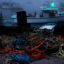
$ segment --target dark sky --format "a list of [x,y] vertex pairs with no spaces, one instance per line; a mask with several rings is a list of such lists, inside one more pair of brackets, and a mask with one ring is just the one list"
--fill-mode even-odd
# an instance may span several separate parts
[[0,2],[15,2],[20,4],[22,8],[23,7],[27,12],[31,13],[37,11],[37,13],[40,13],[41,9],[40,7],[42,6],[45,7],[49,6],[50,2],[53,1],[55,2],[56,6],[56,7],[60,7],[60,2],[64,2],[64,0],[0,0]]

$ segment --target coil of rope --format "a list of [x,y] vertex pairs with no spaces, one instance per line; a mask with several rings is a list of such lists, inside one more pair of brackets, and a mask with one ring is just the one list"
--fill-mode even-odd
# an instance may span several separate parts
[[45,40],[42,47],[44,48],[46,54],[49,55],[53,53],[56,53],[57,52],[60,45],[58,42],[51,40],[46,40],[48,41]]
[[38,45],[33,47],[29,46],[26,47],[26,51],[29,52],[39,48],[42,44],[43,45],[44,40],[42,40],[38,43],[41,43]]
[[5,43],[3,44],[11,42],[17,39],[15,38],[12,39],[12,38],[5,37],[7,38],[2,38],[2,43]]
[[[11,50],[11,52],[14,52],[15,53],[15,52],[18,53],[18,52],[21,53],[22,51],[20,51],[20,50],[25,49],[26,45],[27,45],[27,41],[23,39],[19,38],[17,40],[10,42],[9,46],[5,48],[0,50],[0,53],[6,53],[9,52]],[[14,50],[13,49],[14,49]],[[19,51],[18,50],[19,50]]]
[[9,53],[10,54],[22,53],[26,52],[23,50],[15,50],[13,46],[10,46],[6,48],[1,50],[0,51],[1,54]]
[[44,50],[40,50],[39,48],[42,44],[43,45],[44,40],[42,40],[38,43],[41,43],[39,45],[32,48],[33,47],[27,46],[26,49],[27,52],[29,57],[35,59],[40,59],[45,57],[46,55],[45,51]]
[[9,54],[21,54],[26,52],[23,50],[15,50],[13,46],[12,48],[9,52]]
[[20,61],[25,61],[30,62],[31,61],[31,57],[30,59],[29,56],[25,53],[21,54],[10,54],[10,56],[11,56],[13,60]]
[[61,37],[57,37],[55,38],[61,41],[64,41],[64,37],[63,37],[59,36]]
[[58,41],[48,40],[44,42],[43,45],[45,48],[46,49],[53,49],[57,47],[59,47],[59,45],[60,45]]
[[25,49],[25,48],[27,45],[27,41],[25,39],[18,37],[20,38],[18,38],[14,41],[10,42],[9,46],[14,46],[14,48],[18,50]]
[[13,46],[10,46],[6,48],[0,50],[0,53],[3,54],[8,53],[11,49],[12,51]]
[[31,52],[29,53],[31,54],[28,54],[29,57],[33,59],[41,59],[45,57],[46,55],[44,50],[40,50],[36,49],[35,51]]
[[64,58],[64,43],[62,43],[59,48],[59,50],[56,54],[56,56]]
[[29,35],[28,34],[27,39],[35,38],[33,37],[37,36],[37,33],[34,33]]

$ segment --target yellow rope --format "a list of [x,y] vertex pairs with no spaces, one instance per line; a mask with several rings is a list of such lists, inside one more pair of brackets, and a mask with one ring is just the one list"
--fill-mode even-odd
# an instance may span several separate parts
[[59,48],[59,51],[55,54],[59,57],[62,57],[63,59],[64,55],[64,50],[62,48],[64,45],[64,43],[62,43]]

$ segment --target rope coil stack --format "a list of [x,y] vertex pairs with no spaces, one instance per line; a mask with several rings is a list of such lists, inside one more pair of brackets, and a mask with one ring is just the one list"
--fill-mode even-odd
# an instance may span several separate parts
[[62,43],[59,48],[59,51],[55,54],[59,57],[64,58],[64,43]]
[[[43,33],[39,34],[37,33],[33,33],[29,35],[25,38],[27,39],[19,38],[15,39],[17,40],[11,41],[9,43],[11,44],[6,44],[9,46],[5,48],[0,50],[0,54],[1,53],[5,54],[3,53],[9,53],[12,58],[12,59],[20,61],[25,61],[29,62],[34,60],[41,59],[47,56],[48,54],[49,52],[49,54],[56,53],[56,56],[60,57],[64,57],[64,37],[54,37],[56,38],[52,37],[47,38],[49,37],[45,38],[47,37],[43,37],[43,35],[40,35]],[[9,41],[5,41],[8,39],[4,40],[3,42],[7,42]],[[50,52],[53,51],[55,52]]]

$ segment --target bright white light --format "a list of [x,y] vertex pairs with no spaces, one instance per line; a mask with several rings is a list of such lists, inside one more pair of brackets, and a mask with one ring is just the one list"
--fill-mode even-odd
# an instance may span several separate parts
[[43,25],[45,26],[41,26],[40,29],[48,29],[52,30],[55,26],[56,25]]

